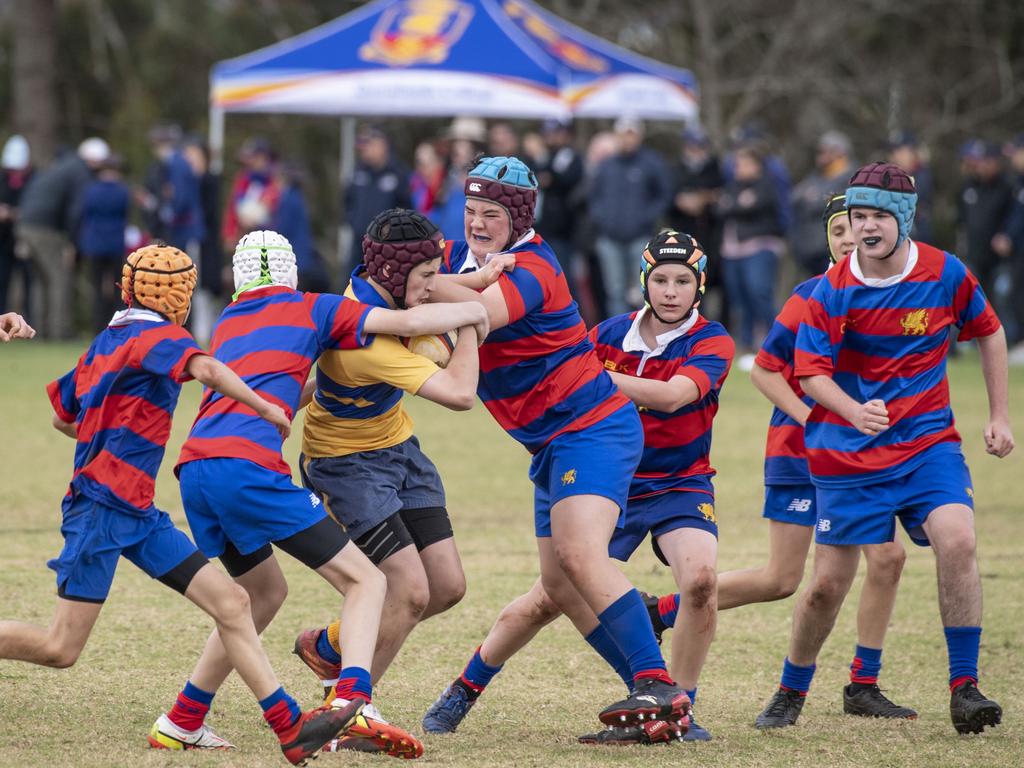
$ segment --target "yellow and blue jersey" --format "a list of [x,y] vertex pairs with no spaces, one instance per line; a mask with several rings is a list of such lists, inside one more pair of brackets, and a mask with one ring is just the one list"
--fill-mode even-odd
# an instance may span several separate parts
[[[302,451],[309,458],[334,457],[392,447],[410,438],[413,433],[413,422],[401,403],[404,391],[413,394],[439,369],[433,362],[408,350],[396,336],[377,335],[370,345],[359,349],[326,351],[319,359],[316,374],[316,392],[306,412]],[[370,305],[388,308],[388,302],[361,275],[361,266],[353,275],[344,296]]]

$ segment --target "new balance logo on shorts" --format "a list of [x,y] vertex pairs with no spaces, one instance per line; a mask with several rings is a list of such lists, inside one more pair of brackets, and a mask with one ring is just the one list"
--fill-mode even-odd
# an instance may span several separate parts
[[310,502],[312,507],[316,507],[320,505],[321,501],[319,497],[314,493],[310,491],[309,496]]
[[831,525],[831,521],[827,519],[818,519],[817,530],[820,532],[826,532],[830,531]]
[[809,511],[813,501],[809,499],[793,498],[786,510],[789,511],[799,512],[803,513]]

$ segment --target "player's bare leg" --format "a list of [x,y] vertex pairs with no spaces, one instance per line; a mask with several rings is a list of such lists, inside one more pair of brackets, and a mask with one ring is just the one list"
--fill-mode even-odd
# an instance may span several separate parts
[[458,604],[466,593],[466,579],[454,537],[450,537],[429,545],[418,553],[429,584],[430,599],[421,617],[421,621],[444,612]]
[[481,646],[481,656],[491,666],[501,666],[516,653],[524,647],[546,626],[563,614],[550,598],[539,579],[528,592],[518,597],[504,607]]
[[48,627],[16,621],[0,621],[0,658],[23,661],[55,668],[68,668],[76,662],[84,648],[102,608],[102,603],[98,603],[70,600],[58,597],[52,621]]
[[850,683],[843,688],[844,713],[860,716],[899,719],[917,719],[917,713],[913,709],[895,704],[882,691],[877,684],[883,645],[895,603],[896,595],[906,556],[903,546],[897,540],[889,543],[862,546],[862,550],[867,562],[867,571],[860,595],[857,620],[858,638],[851,670]]
[[780,687],[755,721],[755,726],[762,729],[786,727],[796,724],[815,670],[815,662],[822,646],[830,633],[842,604],[855,576],[860,556],[860,546],[819,545],[815,548],[815,559],[811,579],[797,598],[790,641],[789,654],[785,660]]
[[658,537],[658,545],[671,566],[680,596],[672,643],[672,660],[671,669],[673,677],[691,699],[691,722],[684,738],[688,740],[710,740],[711,734],[694,722],[692,706],[695,700],[699,677],[717,627],[717,587],[716,583],[717,539],[711,532],[694,528],[680,528]]
[[728,571],[718,575],[718,609],[723,610],[753,603],[774,601],[788,597],[796,592],[803,577],[806,560],[813,534],[813,528],[769,519],[770,554],[768,564],[759,568]]
[[894,607],[898,587],[906,557],[906,553],[902,545],[896,541],[884,544],[868,545],[862,548],[867,564],[867,570],[859,601],[857,623],[859,644],[871,648],[882,648]]
[[[387,590],[371,672],[372,681],[376,684],[390,665],[409,634],[422,618],[430,602],[430,592],[427,575],[416,548],[410,544],[384,560],[379,566],[387,581]],[[343,637],[340,644],[347,663],[348,656],[347,647]],[[342,633],[348,618],[343,616],[341,626]]]
[[[245,573],[235,577],[234,581],[245,589],[249,596],[253,622],[257,633],[262,633],[275,616],[287,595],[287,583],[276,558],[272,555]],[[217,691],[234,668],[216,630],[210,636],[190,679],[195,686],[206,691]]]
[[834,624],[836,618],[856,574],[860,555],[860,546],[846,546],[816,545],[814,564],[811,579],[799,596],[795,607],[789,654],[789,659],[795,664],[802,666],[813,665]]

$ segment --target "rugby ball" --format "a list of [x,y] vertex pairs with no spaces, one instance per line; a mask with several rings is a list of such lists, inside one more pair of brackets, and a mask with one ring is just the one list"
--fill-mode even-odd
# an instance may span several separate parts
[[412,352],[427,358],[433,362],[441,368],[446,368],[457,340],[457,332],[451,331],[445,334],[435,335],[424,335],[407,338],[403,338],[404,345]]

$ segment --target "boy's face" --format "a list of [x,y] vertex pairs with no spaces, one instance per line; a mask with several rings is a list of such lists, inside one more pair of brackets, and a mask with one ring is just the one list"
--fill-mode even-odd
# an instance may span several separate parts
[[435,279],[440,265],[441,259],[440,255],[434,258],[416,265],[407,276],[405,294],[405,307],[412,307],[427,303],[434,288]]
[[829,248],[837,261],[849,255],[856,246],[852,228],[849,217],[844,215],[838,215],[833,217],[830,223],[828,233]]
[[681,264],[668,263],[654,268],[647,277],[647,290],[651,306],[662,321],[669,324],[680,322],[685,319],[693,305],[697,290],[697,278],[692,270]]
[[890,212],[869,208],[853,208],[850,212],[853,234],[859,256],[878,260],[886,258],[894,251],[899,235],[899,226],[894,216]]
[[508,212],[499,204],[476,198],[467,198],[464,219],[466,239],[470,250],[479,260],[488,254],[502,251],[511,236],[511,224]]

